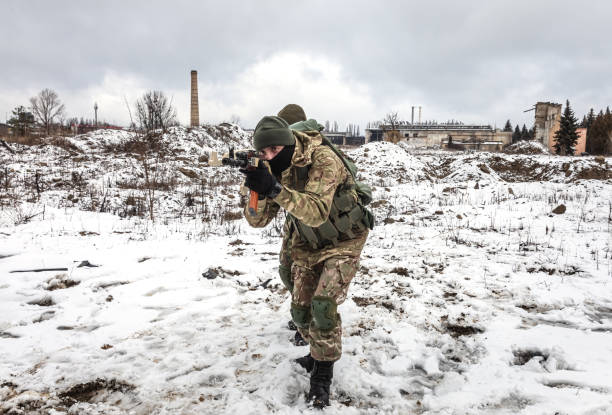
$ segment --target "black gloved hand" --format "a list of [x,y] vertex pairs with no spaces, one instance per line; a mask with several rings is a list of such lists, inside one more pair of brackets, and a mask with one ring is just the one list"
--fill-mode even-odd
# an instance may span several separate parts
[[282,188],[276,179],[269,171],[266,167],[261,166],[253,170],[242,170],[240,171],[246,175],[245,186],[261,195],[273,198],[276,197]]

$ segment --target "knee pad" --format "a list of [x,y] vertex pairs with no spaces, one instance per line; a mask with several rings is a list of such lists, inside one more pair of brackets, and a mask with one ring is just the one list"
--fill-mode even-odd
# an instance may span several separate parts
[[291,266],[286,266],[281,264],[280,266],[279,264],[279,275],[282,282],[289,292],[292,293],[294,284],[291,275]]
[[308,328],[311,319],[310,308],[306,306],[302,306],[298,304],[291,302],[291,313],[292,319],[296,326],[300,328]]
[[321,330],[330,330],[336,327],[337,323],[337,305],[335,300],[331,297],[315,296],[312,301],[312,316],[316,327]]

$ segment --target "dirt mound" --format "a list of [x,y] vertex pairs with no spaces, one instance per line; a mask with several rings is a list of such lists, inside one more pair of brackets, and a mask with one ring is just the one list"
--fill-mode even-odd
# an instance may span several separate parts
[[495,156],[490,159],[489,165],[504,181],[511,182],[521,182],[546,180],[546,169],[542,169],[541,165],[530,158],[518,158],[508,159],[499,156]]
[[[495,169],[489,166],[488,160],[486,160],[481,157],[458,157],[449,164],[445,166],[446,169],[440,168],[432,170],[438,172],[438,176],[443,183],[451,183],[471,181],[484,182],[497,182],[501,180]],[[439,175],[444,173],[444,176]]]
[[587,180],[603,180],[612,179],[612,170],[605,164],[601,165],[597,165],[587,166],[576,173],[574,177],[573,176],[573,181],[582,179]]
[[372,185],[386,186],[390,186],[402,183],[410,182],[431,181],[428,172],[428,165],[421,160],[416,156],[409,153],[404,147],[387,142],[373,142],[346,153],[355,161],[359,169],[360,179],[364,180]]
[[507,154],[547,154],[548,151],[544,145],[539,142],[535,141],[520,141],[505,148],[503,152]]
[[564,183],[573,182],[579,180],[603,180],[612,179],[612,169],[605,163],[597,162],[592,159],[581,158],[573,159],[541,157],[536,156],[530,157],[496,156],[491,157],[488,164],[490,168],[496,171],[500,178],[508,182],[552,181],[550,182]]
[[[229,146],[240,148],[248,148],[250,135],[235,124],[222,123],[218,125],[204,125],[195,128],[177,127],[171,127],[163,135],[160,131],[151,134],[162,147],[174,154],[199,155],[203,153],[212,151],[221,152],[227,151]],[[51,141],[47,144],[56,145],[63,148],[83,153],[118,152],[138,152],[134,145],[143,140],[134,132],[119,130],[97,130],[88,133],[71,137],[62,137]]]
[[64,392],[60,393],[59,397],[62,401],[64,405],[69,406],[78,402],[95,402],[104,396],[116,392],[125,393],[130,392],[136,388],[133,385],[113,379],[109,380],[99,378],[93,381],[75,385]]
[[[42,392],[24,389],[13,383],[7,382],[0,384],[0,414],[23,414],[40,415],[54,413],[80,413],[86,407],[98,409],[95,413],[114,413],[134,407],[137,403],[135,391],[135,386],[115,379],[105,379],[99,378],[93,381],[77,384],[62,392],[56,391]],[[113,404],[107,404],[110,400]]]

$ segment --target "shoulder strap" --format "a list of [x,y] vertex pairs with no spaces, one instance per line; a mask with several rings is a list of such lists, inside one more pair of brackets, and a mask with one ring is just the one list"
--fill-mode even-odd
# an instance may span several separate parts
[[305,166],[301,167],[296,167],[296,171],[298,180],[302,181],[307,179],[308,178],[309,166]]
[[354,163],[339,149],[326,137],[321,133],[322,140],[322,144],[326,145],[331,148],[332,151],[340,158],[347,169],[350,173],[354,180],[355,180],[357,169]]

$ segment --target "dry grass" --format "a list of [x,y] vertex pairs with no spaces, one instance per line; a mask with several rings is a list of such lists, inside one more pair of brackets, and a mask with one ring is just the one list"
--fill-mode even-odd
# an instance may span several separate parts
[[4,138],[7,143],[13,143],[30,146],[43,144],[42,137],[30,135],[24,136],[8,136]]

